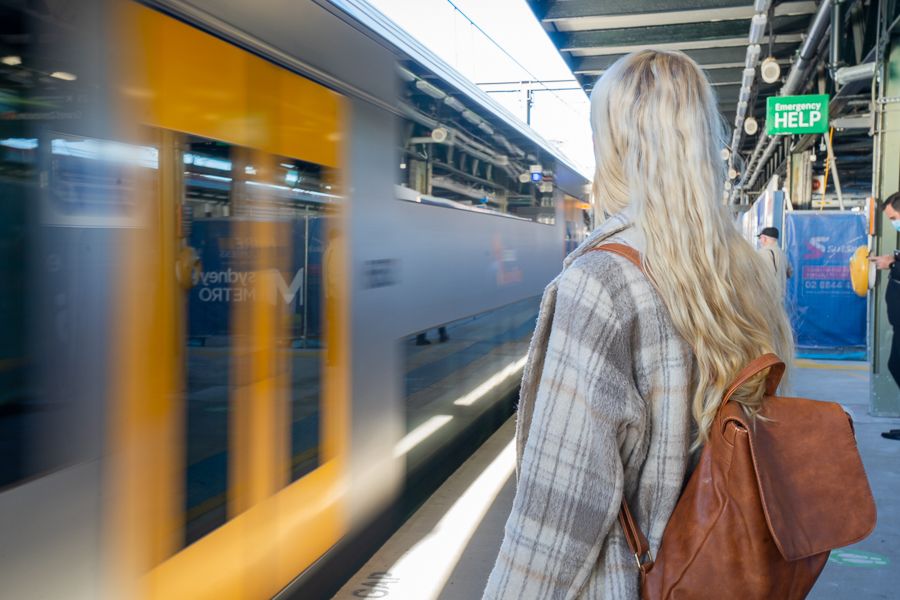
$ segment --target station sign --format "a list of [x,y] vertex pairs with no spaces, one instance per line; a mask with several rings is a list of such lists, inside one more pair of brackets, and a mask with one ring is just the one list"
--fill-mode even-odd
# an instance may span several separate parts
[[816,95],[786,96],[776,96],[767,98],[767,108],[766,131],[768,135],[789,134],[808,134],[827,133],[829,126],[829,116],[828,111],[829,95],[824,94]]

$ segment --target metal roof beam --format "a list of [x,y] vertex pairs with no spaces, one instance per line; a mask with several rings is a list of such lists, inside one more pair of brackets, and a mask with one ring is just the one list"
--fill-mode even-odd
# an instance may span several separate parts
[[[715,68],[715,65],[726,64],[744,64],[746,55],[746,45],[740,46],[686,50],[684,52],[704,68]],[[573,58],[573,72],[577,74],[599,74],[606,70],[616,61],[626,54],[607,54],[609,55],[592,56]],[[786,59],[792,55],[796,48],[796,44],[784,43],[775,43],[774,48],[775,58]],[[764,45],[764,51],[768,52],[768,46]]]
[[738,7],[749,7],[752,12],[752,3],[745,0],[604,0],[600,3],[596,0],[569,0],[555,2],[550,5],[545,14],[543,20],[548,21],[592,17],[606,17],[641,14]]
[[[743,20],[667,25],[610,30],[593,30],[559,34],[558,48],[562,51],[582,51],[614,47],[649,46],[661,44],[682,43],[713,42],[732,39],[742,39],[745,46],[751,20]],[[774,35],[794,34],[804,32],[808,25],[809,19],[805,14],[775,18]]]
[[[755,14],[753,3],[742,0],[605,0],[601,3],[594,0],[570,0],[553,4],[542,16],[542,22],[546,25],[551,25],[560,31],[596,30],[672,24],[749,19]],[[788,15],[811,14],[816,11],[816,3],[811,0],[801,0],[778,3],[775,8],[776,17]]]

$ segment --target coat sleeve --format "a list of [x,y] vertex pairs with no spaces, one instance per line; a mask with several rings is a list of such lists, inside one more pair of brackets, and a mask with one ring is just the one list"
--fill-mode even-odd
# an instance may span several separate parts
[[484,599],[566,599],[578,597],[596,564],[607,534],[616,521],[623,490],[623,464],[616,437],[623,423],[623,407],[634,387],[631,379],[633,370],[627,326],[616,316],[616,306],[598,277],[587,274],[574,265],[562,275],[544,365],[536,398],[530,430],[524,450],[516,493],[498,558],[485,589]]

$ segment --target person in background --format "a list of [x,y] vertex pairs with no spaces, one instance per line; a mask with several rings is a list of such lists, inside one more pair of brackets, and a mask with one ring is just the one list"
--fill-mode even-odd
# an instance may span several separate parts
[[[418,334],[416,338],[416,345],[421,346],[432,344],[427,338],[427,330]],[[439,338],[439,342],[443,343],[449,340],[449,335],[447,334],[446,327],[442,326],[438,328]]]
[[[870,257],[871,261],[875,263],[878,269],[889,270],[889,279],[886,292],[887,314],[889,322],[893,328],[893,338],[890,355],[888,361],[888,369],[898,386],[900,388],[900,250],[895,250],[891,255]],[[887,198],[882,205],[882,209],[896,231],[900,232],[900,192],[896,192]],[[900,430],[894,429],[881,434],[887,439],[900,440]]]
[[760,243],[759,253],[767,263],[774,271],[780,289],[783,297],[786,290],[786,279],[792,277],[793,271],[791,266],[779,245],[779,230],[774,227],[765,227],[758,236]]

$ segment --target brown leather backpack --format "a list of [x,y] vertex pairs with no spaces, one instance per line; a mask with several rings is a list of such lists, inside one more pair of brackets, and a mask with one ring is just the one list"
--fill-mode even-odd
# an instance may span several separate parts
[[[837,403],[775,396],[786,366],[775,354],[764,354],[741,371],[727,392],[697,464],[664,531],[659,553],[654,562],[647,540],[623,500],[619,519],[640,571],[643,600],[716,599],[724,598],[793,600],[806,597],[821,572],[831,550],[860,541],[874,530],[876,515],[875,504],[857,448],[851,419]],[[738,388],[768,368],[761,418],[749,419],[738,403],[728,401]],[[627,246],[608,244],[597,249],[620,254],[641,267],[639,254]]]

